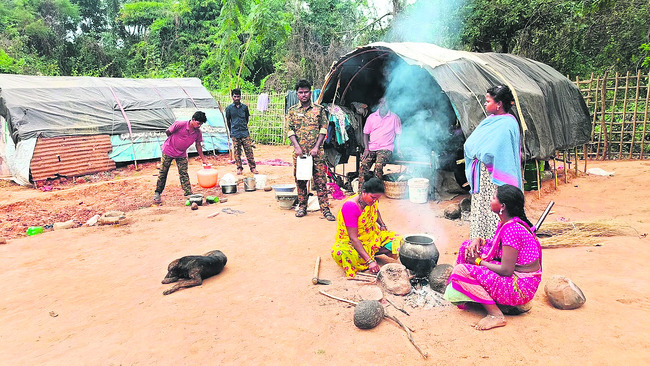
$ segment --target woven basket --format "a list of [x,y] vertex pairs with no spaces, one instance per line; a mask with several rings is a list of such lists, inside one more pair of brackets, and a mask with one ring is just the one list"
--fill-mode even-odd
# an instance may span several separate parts
[[384,181],[385,193],[386,197],[393,199],[402,199],[406,198],[408,190],[407,181],[397,181],[399,182]]

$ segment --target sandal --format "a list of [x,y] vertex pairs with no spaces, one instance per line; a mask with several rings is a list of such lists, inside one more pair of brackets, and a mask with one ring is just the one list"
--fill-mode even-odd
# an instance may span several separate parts
[[306,210],[301,208],[301,209],[298,210],[295,214],[296,217],[303,217],[307,215],[307,214]]
[[328,212],[324,212],[323,215],[328,221],[336,221],[336,217],[330,212],[332,211],[326,211]]

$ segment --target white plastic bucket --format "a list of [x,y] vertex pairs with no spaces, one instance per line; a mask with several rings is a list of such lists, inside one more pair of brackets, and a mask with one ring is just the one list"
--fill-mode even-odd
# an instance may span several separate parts
[[267,176],[265,175],[259,174],[255,174],[254,177],[256,186],[256,190],[257,189],[261,190],[265,188],[266,184]]
[[313,157],[310,155],[303,157],[296,157],[296,180],[306,181],[311,179],[312,177]]
[[429,180],[425,178],[412,178],[408,180],[409,194],[409,200],[414,203],[426,203],[428,200]]

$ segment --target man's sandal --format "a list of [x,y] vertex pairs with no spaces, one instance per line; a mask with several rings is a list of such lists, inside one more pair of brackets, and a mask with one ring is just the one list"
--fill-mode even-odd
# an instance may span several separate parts
[[296,217],[302,217],[306,216],[307,213],[305,209],[299,209],[295,214]]
[[329,211],[328,211],[324,213],[323,212],[323,216],[329,221],[336,221],[336,217]]

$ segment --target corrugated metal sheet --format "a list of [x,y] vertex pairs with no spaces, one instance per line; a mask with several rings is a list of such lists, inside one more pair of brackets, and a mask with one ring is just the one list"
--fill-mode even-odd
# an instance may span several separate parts
[[30,166],[33,181],[57,177],[57,175],[71,177],[95,173],[115,169],[115,162],[108,157],[112,147],[109,135],[94,135],[90,136],[74,136],[51,138],[38,138]]

